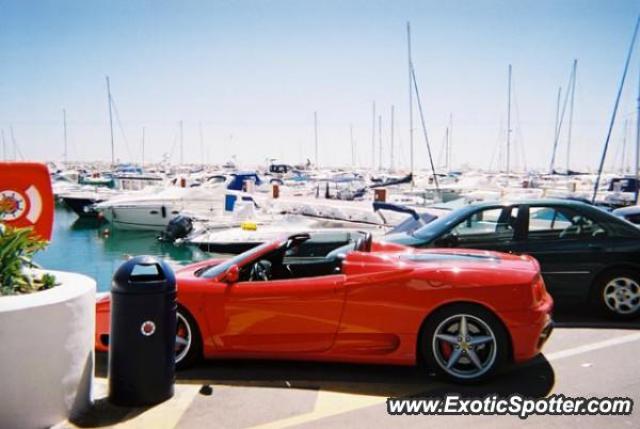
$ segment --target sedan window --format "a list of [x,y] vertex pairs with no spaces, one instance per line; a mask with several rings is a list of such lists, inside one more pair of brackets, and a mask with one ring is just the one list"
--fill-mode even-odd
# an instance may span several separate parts
[[603,237],[607,235],[606,230],[598,223],[589,217],[567,208],[541,207],[534,207],[529,208],[528,239],[533,240],[578,239]]
[[461,243],[465,241],[473,241],[485,239],[512,240],[514,234],[514,230],[518,209],[515,207],[498,207],[477,211],[454,227],[451,233],[459,238]]
[[529,238],[534,239],[550,239],[559,238],[560,234],[572,225],[572,223],[570,219],[562,213],[555,209],[550,207],[530,207],[529,220],[529,224],[528,228],[529,232]]

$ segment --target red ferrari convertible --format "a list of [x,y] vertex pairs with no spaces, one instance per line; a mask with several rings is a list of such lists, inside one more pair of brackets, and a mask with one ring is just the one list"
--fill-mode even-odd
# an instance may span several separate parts
[[[263,358],[413,365],[420,363],[454,381],[474,381],[485,379],[510,362],[521,362],[536,356],[551,332],[552,299],[545,289],[537,261],[530,257],[484,251],[440,249],[418,250],[393,244],[372,243],[370,235],[362,235],[356,240],[332,240],[307,234],[298,234],[263,244],[230,259],[209,260],[188,266],[178,272],[176,361],[179,368],[188,366],[200,358]],[[108,295],[97,302],[96,348],[102,352],[108,350],[110,301]]]

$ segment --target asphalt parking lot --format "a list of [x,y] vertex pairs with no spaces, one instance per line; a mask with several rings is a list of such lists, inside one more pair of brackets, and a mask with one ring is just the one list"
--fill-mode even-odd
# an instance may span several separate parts
[[621,427],[640,427],[640,410],[635,410],[631,416],[532,416],[525,420],[512,416],[391,416],[386,413],[386,397],[436,396],[454,392],[471,397],[495,394],[506,396],[515,393],[540,398],[557,392],[568,396],[629,397],[640,404],[640,376],[636,359],[640,352],[640,321],[623,323],[606,321],[587,312],[578,313],[560,309],[556,313],[557,328],[546,346],[544,355],[529,363],[512,369],[484,384],[473,386],[463,386],[444,383],[415,368],[315,363],[250,361],[210,361],[178,374],[175,397],[160,405],[148,408],[125,408],[112,406],[105,400],[107,358],[105,354],[96,355],[96,405],[90,413],[60,427],[240,428],[324,427],[388,427],[392,425],[407,427],[423,427],[430,424],[451,428],[478,427],[509,427],[516,426],[554,428],[577,424],[581,428]]

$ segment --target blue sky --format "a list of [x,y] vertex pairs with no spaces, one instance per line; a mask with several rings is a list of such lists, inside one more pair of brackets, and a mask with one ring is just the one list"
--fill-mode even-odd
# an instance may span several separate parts
[[[389,164],[389,118],[391,105],[395,105],[395,138],[396,164],[408,165],[408,101],[405,26],[410,19],[413,32],[414,62],[433,151],[438,158],[450,114],[453,118],[453,165],[469,164],[485,168],[499,160],[498,143],[505,140],[508,63],[513,64],[514,105],[513,110],[515,167],[547,167],[550,160],[558,85],[566,88],[573,58],[579,59],[572,146],[572,168],[595,168],[605,136],[624,60],[640,5],[637,1],[363,1],[16,1],[0,0],[0,124],[12,157],[10,127],[25,159],[62,159],[63,149],[62,109],[66,108],[69,128],[69,158],[79,160],[110,159],[105,75],[109,75],[122,129],[116,124],[116,158],[141,161],[141,127],[147,127],[146,160],[159,161],[165,152],[178,162],[178,121],[184,121],[185,162],[222,162],[234,155],[243,163],[254,164],[274,156],[290,163],[313,157],[313,111],[318,111],[321,165],[350,165],[349,126],[353,123],[358,165],[371,165],[371,106],[373,99],[383,117],[383,165]],[[628,142],[633,142],[640,56],[635,52],[608,160],[620,162],[624,117],[630,118]],[[416,120],[415,158],[417,167],[427,167],[426,147]],[[565,153],[563,135],[557,162],[564,167]],[[205,145],[201,148],[198,129],[202,122]]]

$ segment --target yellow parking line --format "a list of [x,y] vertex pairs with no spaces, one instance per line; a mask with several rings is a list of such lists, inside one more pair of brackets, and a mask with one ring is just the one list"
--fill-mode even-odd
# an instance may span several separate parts
[[305,423],[323,418],[332,416],[386,402],[386,397],[360,395],[323,391],[319,391],[315,406],[312,412],[299,415],[255,426],[254,429],[272,429],[283,428]]

